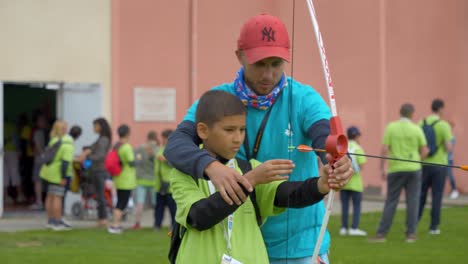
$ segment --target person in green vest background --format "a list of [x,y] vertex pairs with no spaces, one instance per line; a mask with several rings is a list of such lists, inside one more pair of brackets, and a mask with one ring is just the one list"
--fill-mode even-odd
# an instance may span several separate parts
[[[440,222],[441,208],[444,191],[447,172],[448,172],[446,167],[431,166],[423,165],[422,170],[422,184],[420,196],[419,211],[418,217],[421,218],[424,210],[428,190],[430,187],[432,192],[431,219],[429,229],[429,234],[433,235],[437,235],[441,233],[439,228]],[[451,142],[453,138],[452,130],[449,123],[443,119],[444,117],[444,109],[445,105],[443,100],[439,99],[434,99],[431,105],[432,114],[428,116],[420,122],[420,126],[426,123],[432,126],[435,136],[434,143],[436,147],[436,151],[433,155],[429,155],[422,161],[433,163],[448,165],[448,153],[452,151],[453,146]],[[432,145],[427,137],[428,142],[428,146]]]
[[136,167],[137,186],[135,190],[134,197],[136,205],[135,216],[135,225],[131,228],[135,230],[141,228],[141,220],[145,202],[148,194],[151,195],[151,200],[153,207],[155,203],[154,187],[155,183],[155,166],[154,161],[159,148],[157,133],[154,131],[149,131],[148,133],[146,142],[135,149]]
[[133,148],[129,143],[130,133],[130,127],[124,124],[118,127],[117,132],[118,132],[119,140],[114,147],[117,151],[121,163],[122,169],[121,173],[114,177],[113,178],[114,185],[117,191],[117,202],[113,210],[113,219],[112,223],[108,228],[108,232],[112,234],[121,234],[123,231],[121,224],[123,213],[127,206],[132,192],[136,187],[135,158]]
[[[358,228],[360,219],[363,187],[363,183],[361,173],[363,166],[366,162],[366,158],[363,156],[351,156],[352,165],[354,172],[353,176],[340,192],[340,197],[342,209],[342,224],[339,233],[340,235],[361,236],[367,236],[366,232]],[[361,132],[358,127],[352,126],[347,129],[347,136],[349,140],[348,146],[348,150],[350,153],[365,154],[363,149],[360,145]],[[353,208],[353,218],[351,228],[348,229],[349,201],[352,200]]]
[[[389,161],[387,171],[385,167],[386,160],[382,159],[381,162],[382,180],[387,181],[387,196],[385,202],[384,209],[377,232],[376,236],[369,241],[374,242],[386,242],[385,238],[391,227],[393,219],[398,203],[401,191],[405,188],[406,208],[406,229],[405,233],[407,242],[416,242],[416,228],[418,220],[418,215],[419,197],[421,189],[421,164],[391,160]],[[389,156],[395,158],[414,160],[419,161],[425,158],[428,153],[427,143],[422,128],[412,122],[413,115],[415,110],[413,104],[403,104],[400,109],[400,119],[392,122],[388,124],[385,130],[383,139],[382,156]]]
[[66,191],[66,186],[68,178],[72,176],[72,163],[74,155],[74,142],[71,136],[67,135],[67,122],[60,120],[56,120],[53,125],[50,134],[50,140],[47,146],[51,147],[56,143],[60,141],[60,145],[55,154],[51,163],[42,165],[40,173],[40,176],[44,181],[47,191],[45,205],[48,217],[47,227],[48,227],[55,231],[66,230],[70,230],[71,226],[62,220],[63,214],[63,209],[62,205],[64,196]]
[[155,163],[155,181],[156,203],[154,211],[154,228],[160,231],[164,215],[165,208],[168,207],[170,212],[171,218],[171,225],[174,225],[175,222],[176,204],[172,196],[172,190],[170,184],[170,174],[173,167],[168,163],[163,154],[166,145],[170,134],[172,133],[172,130],[168,129],[161,132],[162,144],[157,153]]

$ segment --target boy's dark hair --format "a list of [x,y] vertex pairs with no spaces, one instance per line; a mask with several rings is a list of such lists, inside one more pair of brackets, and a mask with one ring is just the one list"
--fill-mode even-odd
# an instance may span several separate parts
[[174,131],[171,129],[167,129],[161,132],[161,136],[166,139],[168,139],[169,135]]
[[414,112],[414,106],[412,104],[406,103],[402,105],[400,109],[400,114],[402,117],[411,118],[411,117]]
[[118,136],[121,138],[128,136],[130,132],[130,129],[128,125],[122,124],[124,125],[120,125],[117,130]]
[[442,108],[444,108],[444,101],[441,99],[434,99],[432,102],[431,108],[433,112],[437,112]]
[[157,135],[156,131],[152,130],[148,132],[147,136],[147,140],[157,141]]
[[69,132],[69,135],[75,140],[79,137],[81,136],[82,132],[82,130],[80,126],[75,125],[73,126],[72,126]]
[[224,117],[229,116],[238,115],[242,115],[246,113],[246,109],[244,105],[239,98],[234,95],[224,91],[216,90],[210,90],[202,95],[199,101],[196,112],[196,123],[202,122],[206,124],[210,127],[214,125],[217,122],[221,121]]

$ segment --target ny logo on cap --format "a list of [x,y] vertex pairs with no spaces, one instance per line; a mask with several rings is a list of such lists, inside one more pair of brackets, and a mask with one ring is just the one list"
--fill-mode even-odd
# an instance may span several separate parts
[[264,27],[263,31],[262,29],[262,41],[264,41],[266,37],[268,42],[273,41],[275,41],[275,31],[270,26],[267,30],[267,27]]

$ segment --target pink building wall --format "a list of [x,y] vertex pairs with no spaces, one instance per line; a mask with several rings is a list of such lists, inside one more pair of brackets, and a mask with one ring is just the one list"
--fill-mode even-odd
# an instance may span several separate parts
[[[468,109],[464,103],[468,96],[468,32],[468,2],[461,0],[444,1],[440,0],[357,0],[353,1],[341,0],[327,1],[319,0],[314,2],[326,49],[337,98],[338,111],[345,126],[358,125],[363,133],[363,146],[368,154],[380,154],[382,133],[387,123],[397,118],[400,105],[408,101],[415,105],[417,120],[430,113],[430,104],[433,98],[439,97],[445,100],[447,117],[456,123],[457,148],[454,153],[457,164],[468,160],[468,154],[463,152],[461,147],[468,143],[464,138]],[[132,126],[135,144],[142,142],[148,129],[162,130],[167,127],[174,128],[182,119],[186,110],[193,100],[214,85],[232,81],[239,65],[234,55],[239,28],[247,18],[261,12],[267,12],[281,17],[293,35],[294,58],[287,71],[300,81],[312,85],[326,98],[327,94],[319,56],[305,1],[296,0],[294,10],[292,1],[270,0],[258,0],[218,1],[214,0],[184,1],[154,1],[150,0],[122,1],[112,1],[112,124],[126,123]],[[133,90],[134,86],[163,87],[173,87],[177,89],[177,122],[162,123],[138,122],[133,121]],[[368,159],[368,165],[363,172],[365,185],[382,186],[378,160]],[[456,170],[456,178],[462,191],[468,192],[468,174]]]

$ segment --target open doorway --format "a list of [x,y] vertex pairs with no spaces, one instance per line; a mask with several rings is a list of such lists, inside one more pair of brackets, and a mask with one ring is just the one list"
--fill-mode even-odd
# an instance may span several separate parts
[[27,207],[35,201],[34,178],[33,174],[34,156],[34,152],[33,135],[37,120],[41,115],[44,120],[46,131],[56,118],[57,89],[49,89],[49,85],[42,83],[33,83],[5,82],[3,85],[3,108],[4,130],[4,138],[3,142],[4,148],[4,168],[3,172],[4,210],[9,211]]
[[102,116],[102,90],[100,84],[86,83],[39,82],[0,82],[0,121],[3,125],[0,129],[0,135],[3,139],[0,143],[0,182],[2,186],[0,192],[0,218],[5,213],[36,209],[32,206],[37,201],[39,192],[34,188],[38,175],[34,173],[34,160],[35,150],[33,136],[37,127],[39,119],[45,120],[44,140],[47,144],[49,130],[55,120],[62,119],[66,121],[70,127],[74,125],[79,125],[83,131],[81,138],[76,142],[76,152],[81,151],[82,146],[90,144],[96,139],[92,129],[92,121],[96,118]]

